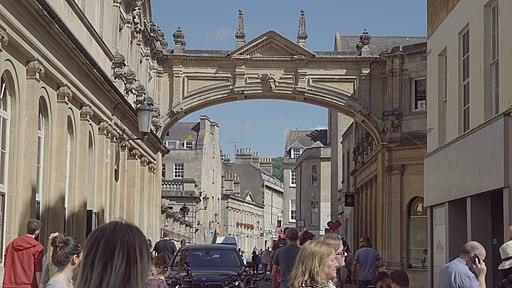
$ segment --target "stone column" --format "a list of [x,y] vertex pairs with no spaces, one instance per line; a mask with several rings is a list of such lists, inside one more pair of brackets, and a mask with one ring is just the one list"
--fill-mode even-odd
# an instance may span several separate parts
[[373,176],[371,182],[371,190],[372,208],[372,213],[371,213],[373,221],[371,229],[372,231],[372,241],[377,242],[377,238],[378,216],[377,212],[378,206],[377,208],[379,202],[377,200],[377,176]]
[[[18,139],[21,146],[20,153],[22,155],[20,169],[20,180],[22,184],[17,194],[19,195],[15,210],[21,211],[20,219],[28,219],[36,216],[36,208],[37,174],[36,164],[37,158],[37,134],[38,116],[41,82],[41,77],[43,77],[45,72],[43,65],[39,60],[35,59],[29,61],[26,67],[26,80],[25,97],[20,97],[20,104],[22,108],[23,119],[20,124],[20,133],[24,134]],[[25,229],[26,222],[24,220],[19,223],[20,232],[25,234]],[[49,169],[49,157],[46,157],[44,164],[44,169]],[[48,195],[48,191],[43,191],[46,195],[41,195],[41,201]],[[50,134],[51,135],[50,131],[46,131],[47,140]],[[47,103],[48,107],[51,104]],[[46,141],[47,146],[49,141]]]
[[160,175],[155,172],[157,171],[155,163],[149,163],[147,169],[148,181],[147,185],[149,190],[148,191],[150,196],[148,206],[151,209],[148,215],[148,224],[147,226],[148,232],[158,237],[161,226],[164,224],[158,221],[161,209],[161,185],[156,183],[155,179],[161,179]]
[[86,238],[86,220],[87,202],[90,195],[89,186],[90,186],[87,178],[89,165],[89,149],[88,140],[89,124],[90,118],[93,114],[92,109],[88,106],[84,106],[80,111],[80,121],[77,126],[77,130],[75,134],[75,146],[78,151],[77,156],[76,170],[74,174],[75,182],[74,189],[69,191],[73,194],[70,210],[73,213],[71,221],[72,225],[72,235],[83,242]]
[[109,140],[106,134],[108,125],[107,122],[101,122],[98,126],[98,131],[95,143],[95,159],[96,163],[95,176],[95,194],[93,208],[99,212],[99,225],[105,223],[105,221],[109,203],[108,198],[108,185],[109,169],[107,168],[110,162],[110,154],[108,150]]
[[151,232],[147,228],[147,224],[148,213],[151,211],[149,203],[151,196],[149,192],[151,188],[148,185],[149,175],[147,167],[148,162],[148,158],[145,156],[141,156],[139,163],[139,200],[141,208],[139,212],[139,218],[138,222],[140,223],[140,227],[143,227],[145,231],[144,232],[148,235],[150,235],[146,233]]
[[[64,222],[67,213],[64,208],[64,204],[66,195],[66,179],[62,176],[66,174],[67,156],[66,149],[68,132],[67,127],[69,110],[71,106],[70,102],[73,98],[73,94],[71,90],[66,84],[57,89],[57,100],[55,120],[55,131],[54,135],[55,143],[59,143],[59,145],[54,145],[54,162],[62,164],[53,166],[52,191],[49,191],[48,206],[54,208],[49,211],[48,223],[44,223],[47,227],[49,231],[65,231]],[[72,165],[72,160],[68,165]],[[73,175],[72,171],[70,177]],[[70,171],[74,170],[70,168]]]
[[124,206],[124,210],[122,214],[124,218],[130,222],[137,224],[139,224],[134,221],[138,220],[137,214],[138,210],[136,206],[138,205],[137,200],[139,191],[137,191],[138,175],[138,159],[140,152],[135,148],[129,145],[128,152],[128,159],[125,164],[126,165],[124,170],[121,170],[124,172],[125,176],[123,183],[125,184],[125,188],[121,190],[121,194],[124,194],[124,201],[121,201],[121,206]]
[[[108,217],[107,222],[112,220],[121,216],[119,213],[119,201],[118,197],[121,178],[124,165],[123,157],[126,153],[121,152],[122,148],[118,146],[117,141],[119,134],[113,127],[109,125],[109,137],[110,141],[109,145],[110,157],[110,163],[108,166],[109,171],[108,190],[109,205],[108,206]],[[119,150],[119,161],[118,166],[119,174],[120,178],[118,182],[114,181],[115,170],[116,160],[116,145]]]

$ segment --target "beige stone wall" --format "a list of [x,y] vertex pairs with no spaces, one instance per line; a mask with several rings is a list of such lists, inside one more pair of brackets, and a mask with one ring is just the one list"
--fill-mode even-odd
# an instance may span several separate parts
[[[317,235],[323,235],[327,226],[327,222],[331,220],[331,195],[331,164],[330,159],[331,155],[331,151],[330,147],[315,147],[305,149],[297,160],[297,186],[296,190],[297,208],[297,219],[305,220],[305,227],[301,230],[307,230]],[[312,216],[312,201],[318,202],[317,210],[318,214]],[[316,183],[312,182],[313,174],[313,165],[317,168]]]
[[[491,93],[489,60],[490,56],[490,44],[489,9],[487,4],[492,2],[482,0],[474,1],[462,0],[446,18],[433,35],[428,39],[428,86],[429,96],[428,127],[434,128],[428,135],[428,149],[429,153],[454,140],[463,134],[462,127],[460,77],[460,34],[464,29],[469,28],[470,34],[469,47],[471,56],[469,65],[470,81],[470,131],[491,119],[494,115],[491,111],[490,97]],[[511,71],[512,56],[506,52],[512,45],[512,36],[507,33],[500,33],[512,27],[512,21],[506,11],[512,10],[512,3],[508,1],[497,1],[500,11],[499,24],[499,75],[510,75]],[[498,113],[502,113],[510,107],[512,99],[506,91],[510,91],[512,83],[508,81],[500,81],[499,94],[499,108]],[[446,104],[447,108],[446,119],[443,121],[443,93],[442,62],[443,55],[446,55],[447,67],[447,83],[446,92],[448,96]],[[446,133],[446,140],[442,135]]]
[[263,206],[247,200],[232,196],[231,196],[222,203],[224,212],[222,218],[225,228],[221,230],[219,236],[235,236],[237,239],[239,248],[250,253],[255,246],[258,249],[264,249],[265,239],[262,233],[264,233],[263,224],[264,217],[263,214]]
[[[0,190],[5,198],[5,206],[1,208],[5,217],[3,221],[2,248],[14,238],[24,233],[26,221],[31,217],[41,217],[43,227],[40,239],[44,243],[50,232],[59,231],[85,241],[86,235],[87,209],[97,213],[98,224],[121,218],[134,223],[150,238],[157,239],[159,234],[158,220],[160,211],[160,175],[156,172],[161,166],[161,156],[165,150],[156,134],[149,134],[146,141],[129,141],[120,147],[119,182],[114,179],[116,147],[123,139],[140,135],[133,103],[125,98],[125,91],[118,90],[113,83],[111,65],[113,48],[110,27],[117,27],[112,23],[120,16],[105,7],[101,34],[87,26],[84,16],[71,2],[49,1],[47,7],[38,6],[37,1],[3,1],[0,5],[0,73],[8,91],[8,145],[6,167],[0,168],[7,172],[7,181]],[[44,139],[44,149],[38,153],[38,112],[42,110],[44,133],[39,133]],[[149,65],[139,65],[136,74],[148,74]],[[41,174],[38,178],[37,160],[39,154],[42,160]],[[48,17],[49,12],[58,14],[63,22]],[[86,15],[93,15],[95,7],[88,7]],[[101,36],[108,35],[102,43]]]
[[[408,211],[413,200],[424,196],[423,181],[424,177],[423,160],[426,150],[426,109],[414,109],[412,95],[413,81],[426,78],[426,47],[416,47],[402,47],[401,51],[395,50],[383,54],[382,61],[374,63],[371,78],[370,93],[381,100],[383,125],[389,120],[391,125],[383,129],[383,138],[395,141],[393,145],[378,145],[365,128],[358,123],[354,123],[343,136],[342,143],[343,156],[350,155],[350,162],[344,166],[344,176],[342,190],[346,193],[354,193],[354,208],[343,207],[343,222],[354,224],[345,231],[349,237],[354,252],[358,245],[358,239],[363,236],[369,236],[373,245],[384,259],[385,265],[384,269],[389,272],[398,269],[406,270],[411,279],[412,287],[427,287],[427,269],[415,267],[411,264],[416,256],[409,252],[420,247],[413,247],[409,241],[417,234],[410,234]],[[427,234],[427,222],[425,216],[424,227],[417,232]],[[427,89],[427,101],[430,109],[430,94]]]

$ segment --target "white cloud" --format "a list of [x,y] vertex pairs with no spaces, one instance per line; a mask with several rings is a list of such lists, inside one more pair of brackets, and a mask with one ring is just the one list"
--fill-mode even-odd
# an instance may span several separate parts
[[244,128],[247,130],[259,130],[262,126],[263,125],[250,121],[244,123]]
[[234,40],[235,35],[235,31],[230,28],[224,28],[217,30],[210,33],[209,36],[211,38],[220,41],[225,41],[233,38]]

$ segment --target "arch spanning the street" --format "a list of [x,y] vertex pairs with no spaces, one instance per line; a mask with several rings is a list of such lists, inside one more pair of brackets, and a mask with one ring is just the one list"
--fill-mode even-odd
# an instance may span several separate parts
[[172,125],[187,115],[198,110],[218,104],[251,99],[271,99],[296,101],[332,109],[351,117],[366,127],[378,144],[382,143],[380,114],[383,110],[380,101],[370,102],[370,72],[373,65],[381,65],[378,57],[347,56],[336,52],[312,52],[298,44],[294,43],[275,31],[269,31],[232,51],[174,50],[165,54],[163,75],[167,75],[169,82],[168,98],[161,97],[161,107],[168,107],[167,113],[163,116],[163,131],[167,131]]

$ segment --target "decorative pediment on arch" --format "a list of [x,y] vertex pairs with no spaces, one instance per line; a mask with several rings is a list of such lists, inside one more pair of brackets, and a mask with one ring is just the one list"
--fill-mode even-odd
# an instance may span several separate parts
[[301,46],[291,41],[277,32],[270,30],[228,54],[228,56],[233,57],[247,56],[252,57],[301,57],[310,58],[315,57],[315,54]]

